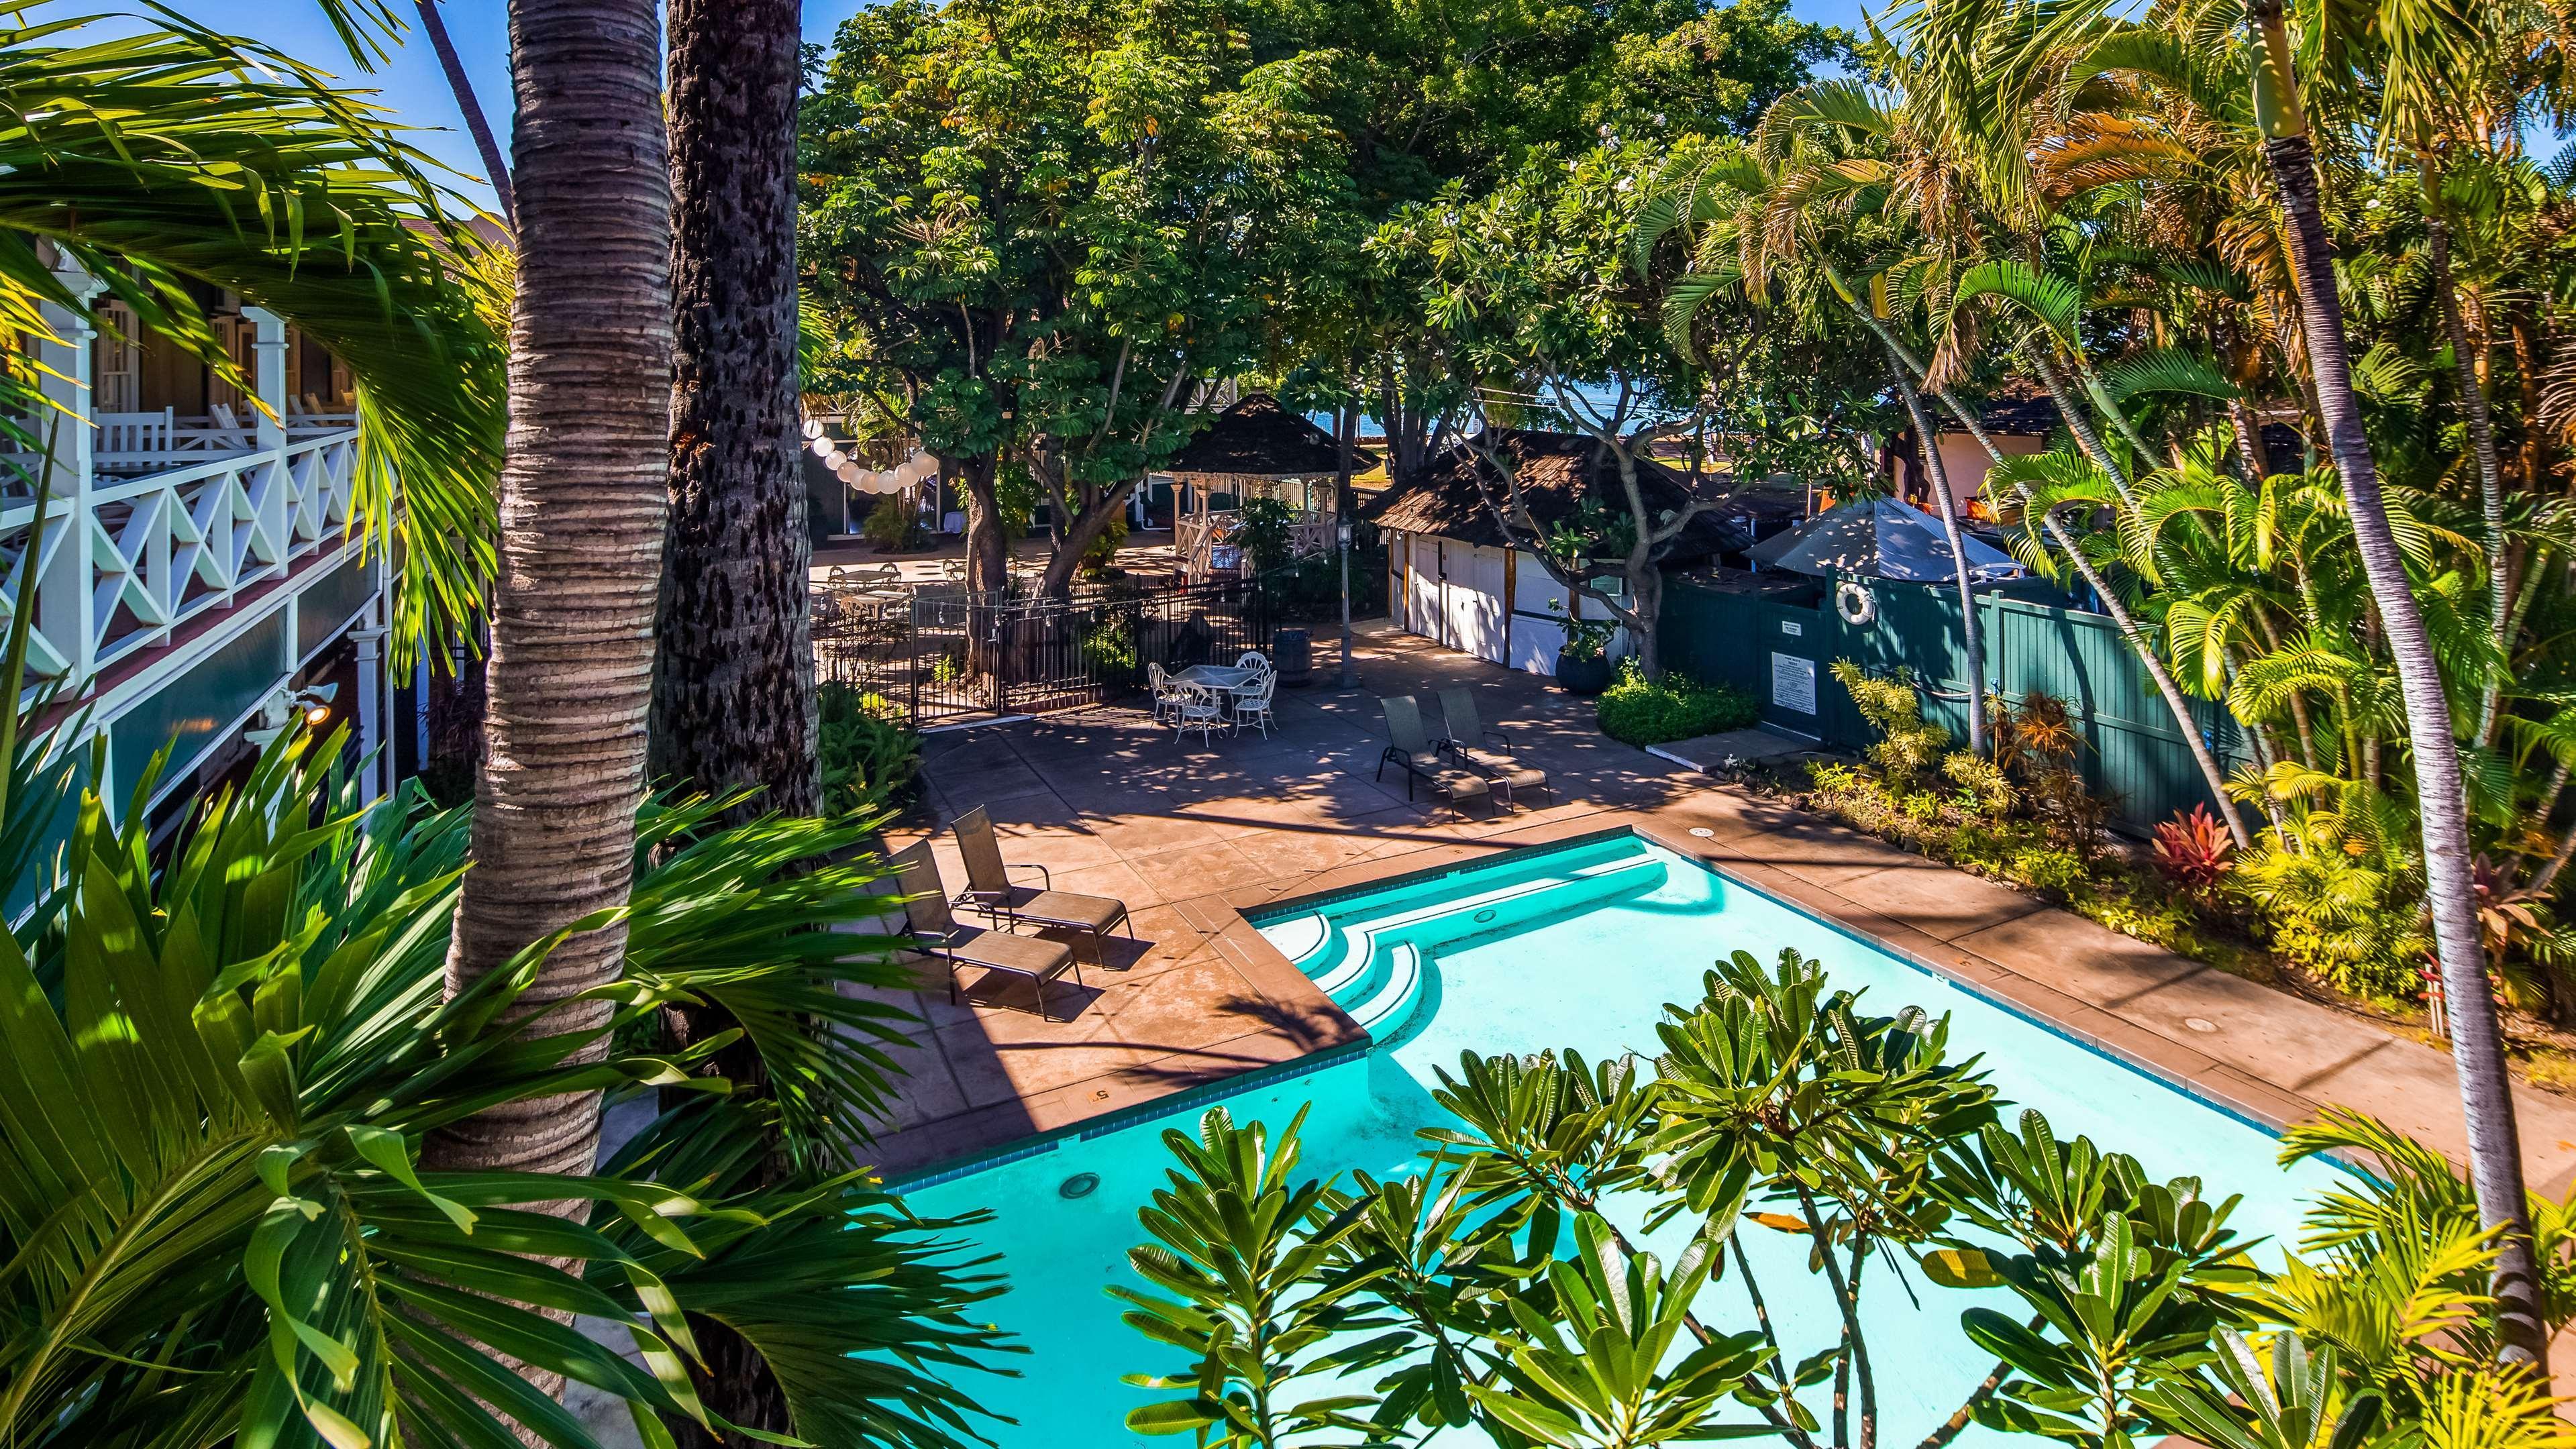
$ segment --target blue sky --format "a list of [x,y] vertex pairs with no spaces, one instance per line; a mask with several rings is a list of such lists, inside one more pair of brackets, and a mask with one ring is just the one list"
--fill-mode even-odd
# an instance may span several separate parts
[[[402,122],[424,130],[412,139],[422,150],[471,177],[482,171],[435,57],[417,34],[373,76],[358,74],[311,0],[178,0],[178,8],[209,28],[266,43],[299,60],[349,77],[350,89],[372,89]],[[442,13],[476,92],[507,153],[510,88],[507,55],[505,0],[445,0]],[[810,41],[827,44],[837,23],[862,8],[860,0],[805,0],[806,34]],[[1833,24],[1856,25],[1860,0],[1798,0],[1793,8],[1804,17]],[[459,181],[458,189],[489,206],[488,187]],[[413,7],[405,0],[394,0],[393,8],[408,19]]]

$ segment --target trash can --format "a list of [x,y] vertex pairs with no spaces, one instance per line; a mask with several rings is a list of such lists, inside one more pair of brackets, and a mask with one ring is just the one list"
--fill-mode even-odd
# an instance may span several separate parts
[[1312,655],[1310,633],[1305,628],[1283,628],[1274,631],[1271,654],[1281,683],[1290,687],[1303,687],[1311,682]]

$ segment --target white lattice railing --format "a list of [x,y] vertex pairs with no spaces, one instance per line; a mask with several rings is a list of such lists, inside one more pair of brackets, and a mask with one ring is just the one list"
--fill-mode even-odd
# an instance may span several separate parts
[[[1204,516],[1184,515],[1176,520],[1174,546],[1190,578],[1206,577],[1213,570],[1213,548],[1230,538],[1240,524],[1240,512],[1225,509]],[[1311,513],[1290,524],[1288,544],[1291,558],[1330,550],[1336,546],[1336,523],[1328,516]]]
[[30,640],[30,670],[43,677],[85,679],[132,654],[171,642],[174,631],[199,614],[236,604],[244,590],[285,575],[307,557],[344,546],[351,510],[358,432],[346,424],[325,430],[298,426],[280,446],[222,454],[172,453],[169,468],[89,476],[73,494],[50,501],[48,526],[34,549],[34,499],[20,496],[0,505],[0,629],[9,623],[31,553],[39,573]]

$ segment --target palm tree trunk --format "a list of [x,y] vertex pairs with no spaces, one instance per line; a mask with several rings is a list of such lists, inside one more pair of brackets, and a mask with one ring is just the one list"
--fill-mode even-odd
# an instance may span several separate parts
[[[2454,373],[2479,478],[2493,638],[2500,652],[2507,640],[2510,585],[2501,473],[2488,398],[2477,373],[2476,351],[2462,314],[2450,262],[2449,229],[2438,198],[2439,178],[2429,156],[2418,165],[2426,197],[2427,248],[2433,289],[2444,328],[2454,354]],[[2476,740],[2489,739],[2500,700],[2502,673],[2491,674],[2481,693]]]
[[1964,636],[1968,679],[1967,721],[1968,747],[1972,755],[1985,758],[1985,691],[1980,616],[1970,580],[1952,494],[1931,425],[1919,393],[1900,358],[1890,356],[1890,369],[1917,434],[1929,482],[1941,511],[1940,519],[1950,553]]
[[2450,703],[2399,548],[2392,535],[2353,389],[2339,295],[2323,218],[2313,150],[2297,100],[2282,0],[2254,0],[2249,9],[2259,44],[2254,67],[2258,116],[2266,133],[2266,153],[2285,214],[2309,362],[2356,543],[2401,685],[2413,748],[2430,906],[2482,1224],[2501,1231],[2493,1288],[2507,1360],[2527,1361],[2546,1379],[2547,1347],[2511,1090],[2477,918],[2463,783]]
[[768,811],[810,816],[821,808],[808,590],[811,548],[798,442],[795,126],[800,37],[798,0],[674,0],[669,9],[668,109],[672,150],[674,339],[668,463],[669,531],[662,555],[663,586],[651,734],[651,775],[711,794],[752,786],[762,792],[724,817],[728,825]]
[[2268,453],[2261,436],[2261,424],[2251,405],[2240,396],[2227,401],[2226,411],[2242,465],[2246,470],[2246,481],[2251,485],[2259,487],[2271,469]]
[[[631,878],[635,811],[642,792],[655,591],[666,506],[663,477],[669,391],[669,182],[660,92],[660,18],[655,0],[512,0],[511,21],[522,231],[509,366],[509,435],[499,503],[501,565],[493,606],[486,758],[478,779],[471,869],[462,888],[447,971],[452,992],[509,963],[520,950],[593,912],[624,904]],[[513,1104],[439,1132],[431,1146],[445,1167],[587,1172],[596,1150],[597,1097],[570,1100]],[[617,977],[625,929],[617,925],[567,938],[551,952],[523,1007],[547,1005]],[[564,1031],[604,1022],[606,1002],[550,1014],[546,1029]]]
[[[808,585],[811,550],[798,433],[795,127],[801,43],[799,0],[670,0],[667,16],[667,109],[671,135],[673,350],[667,488],[672,518],[662,552],[662,589],[650,740],[652,778],[712,794],[747,788],[759,791],[717,820],[732,825],[768,812],[811,816],[821,809]],[[723,1420],[782,1435],[793,1428],[784,1391],[755,1346],[718,1320],[692,1319],[704,1363],[691,1370],[702,1398]],[[739,1025],[720,1007],[673,1007],[663,1022],[668,1045],[676,1049]],[[761,1054],[739,1039],[708,1067],[751,1093],[766,1090]],[[700,1424],[673,1425],[683,1449],[716,1449],[720,1441]],[[789,1172],[774,1137],[760,1180],[781,1181]],[[666,1108],[693,1093],[666,1088]]]
[[2110,452],[2081,409],[2075,404],[2047,352],[2046,340],[2035,340],[2022,350],[2080,448],[2109,478],[2124,504],[2135,507],[2135,502],[2127,472]]
[[423,27],[491,184],[503,218],[515,234],[517,227],[515,198],[509,169],[444,24],[438,0],[414,0]]
[[[470,869],[462,886],[445,973],[451,996],[512,962],[522,950],[593,913],[626,904],[631,878],[651,679],[654,597],[664,516],[663,457],[669,406],[669,182],[660,93],[660,18],[655,0],[511,0],[520,227],[508,377],[509,430],[499,492],[499,566],[492,608],[485,756],[477,780]],[[597,1157],[601,1102],[595,1091],[516,1101],[431,1133],[423,1160],[442,1169],[588,1173]],[[617,978],[626,927],[620,923],[562,939],[512,1009],[524,1017]],[[604,1028],[611,1005],[588,1002],[548,1012],[534,1031],[555,1034]],[[560,1391],[559,1378],[529,1375],[544,1393]],[[567,1201],[551,1209],[576,1216],[586,1205]]]

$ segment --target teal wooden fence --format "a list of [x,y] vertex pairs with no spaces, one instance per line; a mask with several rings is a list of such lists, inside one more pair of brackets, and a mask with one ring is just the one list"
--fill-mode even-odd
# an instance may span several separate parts
[[[1850,626],[1832,608],[1830,591],[1812,603],[1717,592],[1676,579],[1667,586],[1661,621],[1661,653],[1666,666],[1744,689],[1764,702],[1764,722],[1855,751],[1876,739],[1827,665],[1852,658],[1874,673],[1909,666],[1929,691],[1925,714],[1964,739],[1967,698],[1964,639],[1955,593],[1931,586],[1879,580],[1870,582],[1878,614],[1868,625]],[[2083,742],[2081,765],[2090,787],[2113,802],[2116,823],[2136,833],[2212,797],[2170,712],[2109,617],[2022,599],[1986,593],[1978,601],[1988,683],[2012,701],[2042,691],[2067,701]],[[2228,771],[2249,755],[2233,718],[2211,701],[2193,700],[2196,722]]]

